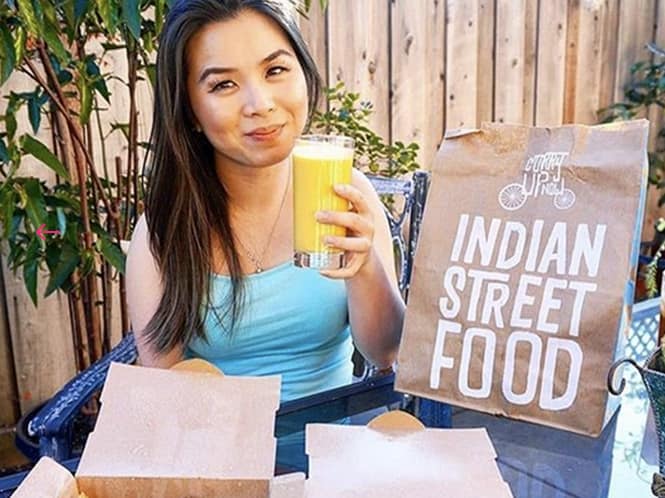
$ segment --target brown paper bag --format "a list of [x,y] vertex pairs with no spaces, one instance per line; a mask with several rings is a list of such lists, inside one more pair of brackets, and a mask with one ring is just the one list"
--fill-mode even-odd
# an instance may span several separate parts
[[622,352],[623,338],[628,331],[646,188],[648,124],[645,120],[593,127],[573,125],[549,128],[489,124],[480,129],[449,134],[437,154],[416,257],[403,336],[399,352],[396,388],[401,391],[457,405],[598,436],[619,402],[605,390],[606,374],[613,360]]

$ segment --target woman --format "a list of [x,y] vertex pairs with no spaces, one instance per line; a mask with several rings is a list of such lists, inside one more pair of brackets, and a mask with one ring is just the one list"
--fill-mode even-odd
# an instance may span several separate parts
[[274,0],[175,0],[167,18],[159,45],[152,144],[145,214],[136,225],[127,260],[127,289],[130,315],[136,337],[140,364],[166,368],[186,357],[203,357],[230,375],[282,375],[282,401],[349,383],[352,379],[352,340],[367,359],[382,369],[395,360],[405,308],[397,287],[389,230],[379,200],[367,178],[354,170],[352,184],[336,186],[337,194],[347,199],[354,209],[346,213],[318,212],[317,221],[346,227],[348,236],[328,239],[325,243],[346,251],[348,264],[340,270],[319,272],[294,267],[290,156],[296,138],[303,132],[319,98],[320,78],[303,40],[284,3]]

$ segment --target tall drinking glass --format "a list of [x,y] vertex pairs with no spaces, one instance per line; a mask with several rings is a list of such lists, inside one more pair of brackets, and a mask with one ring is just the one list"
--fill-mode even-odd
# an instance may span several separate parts
[[294,213],[294,262],[296,266],[319,269],[341,269],[345,263],[344,252],[325,245],[322,240],[325,235],[346,236],[346,230],[342,227],[318,223],[314,217],[318,210],[335,211],[347,211],[349,207],[348,201],[335,193],[333,189],[334,184],[351,183],[354,143],[352,139],[344,136],[316,135],[306,135],[297,139],[292,153],[293,169]]

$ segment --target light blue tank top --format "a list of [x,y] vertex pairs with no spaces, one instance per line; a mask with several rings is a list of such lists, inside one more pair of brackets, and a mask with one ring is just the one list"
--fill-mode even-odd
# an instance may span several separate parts
[[[192,340],[185,352],[186,358],[202,358],[218,366],[227,375],[282,375],[281,401],[286,401],[350,383],[353,369],[351,358],[353,347],[348,322],[347,296],[344,281],[325,278],[316,271],[295,267],[291,261],[263,272],[245,277],[245,297],[243,311],[232,333],[228,333],[230,318],[223,317],[221,325],[213,312],[208,313],[204,325],[208,342],[198,338]],[[211,305],[223,307],[231,288],[230,277],[212,274]]]

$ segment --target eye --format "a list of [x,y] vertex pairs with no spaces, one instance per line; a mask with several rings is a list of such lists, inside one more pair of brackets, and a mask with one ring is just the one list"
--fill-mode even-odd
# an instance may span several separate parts
[[214,80],[211,84],[210,89],[210,93],[214,93],[219,91],[228,89],[232,88],[235,84],[233,81],[229,80],[224,80],[222,81],[214,82]]
[[275,76],[289,71],[290,69],[284,66],[274,66],[270,68],[269,68],[267,72],[268,76]]

